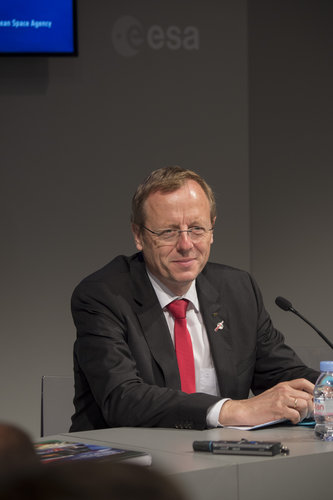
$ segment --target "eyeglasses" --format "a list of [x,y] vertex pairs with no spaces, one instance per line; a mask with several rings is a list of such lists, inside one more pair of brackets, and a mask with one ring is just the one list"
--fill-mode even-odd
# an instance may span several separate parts
[[158,231],[154,231],[150,229],[143,225],[141,226],[148,231],[156,236],[159,240],[164,242],[173,243],[177,241],[180,234],[183,233],[187,233],[191,240],[195,242],[200,240],[207,234],[215,228],[206,229],[202,227],[198,226],[193,226],[186,230],[170,229],[166,229]]

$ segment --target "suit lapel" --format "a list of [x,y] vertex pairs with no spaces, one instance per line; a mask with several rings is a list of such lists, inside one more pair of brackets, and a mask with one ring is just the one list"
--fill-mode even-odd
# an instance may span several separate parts
[[[174,348],[166,321],[162,310],[146,272],[143,257],[139,257],[131,262],[132,290],[135,303],[134,308],[153,358],[160,367],[163,373],[166,386],[180,391],[180,377]],[[235,381],[236,372],[232,348],[233,342],[227,308],[225,306],[227,298],[221,297],[202,272],[197,278],[196,285],[201,312],[206,329],[220,390],[222,396],[229,393]],[[223,328],[217,328],[223,321]]]
[[131,262],[131,271],[133,287],[133,294],[135,302],[135,310],[144,335],[151,352],[152,356],[160,367],[164,375],[166,386],[175,389],[180,389],[180,379],[177,361],[173,344],[167,324],[162,310],[153,288],[145,270],[145,265],[142,258]]
[[201,312],[206,329],[211,349],[212,356],[218,380],[221,395],[227,394],[236,374],[234,359],[232,355],[232,333],[230,329],[230,323],[228,315],[228,311],[225,306],[225,301],[212,286],[204,275],[200,274],[197,279],[196,286]]

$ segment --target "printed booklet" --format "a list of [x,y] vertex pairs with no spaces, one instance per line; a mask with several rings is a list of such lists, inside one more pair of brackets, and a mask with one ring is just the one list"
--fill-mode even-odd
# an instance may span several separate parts
[[73,442],[54,440],[44,441],[35,443],[35,448],[40,460],[44,463],[50,463],[64,461],[80,460],[85,459],[94,460],[123,461],[145,465],[151,465],[152,459],[151,455],[149,453],[131,450],[127,450],[108,446],[103,446],[78,442]]

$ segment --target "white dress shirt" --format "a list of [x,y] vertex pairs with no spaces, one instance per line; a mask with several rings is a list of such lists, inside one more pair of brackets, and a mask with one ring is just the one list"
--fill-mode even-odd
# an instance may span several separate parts
[[[184,295],[180,296],[175,295],[147,270],[148,275],[164,313],[169,329],[172,340],[174,343],[174,317],[166,307],[169,303],[177,299],[187,299],[189,302],[186,315],[188,330],[191,336],[193,351],[195,368],[196,392],[202,392],[213,395],[219,396],[220,394],[215,370],[212,358],[207,334],[200,311],[198,298],[195,285],[195,281],[192,282],[190,288]],[[227,399],[223,399],[208,409],[207,416],[207,426],[214,427],[220,426],[218,419],[221,407]]]

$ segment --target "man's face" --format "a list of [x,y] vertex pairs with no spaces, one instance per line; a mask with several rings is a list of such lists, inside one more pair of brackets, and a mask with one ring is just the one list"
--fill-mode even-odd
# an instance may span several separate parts
[[[191,283],[201,271],[207,262],[210,252],[210,247],[213,241],[212,231],[208,231],[197,241],[193,241],[188,233],[184,232],[179,234],[177,240],[173,243],[162,241],[155,235],[144,229],[133,225],[133,233],[137,249],[143,252],[148,270],[176,295],[183,295],[189,288]],[[146,200],[144,205],[145,217],[145,227],[157,232],[166,229],[174,229],[185,230],[195,226],[203,227],[208,230],[213,226],[210,217],[210,204],[202,188],[194,181],[190,180],[179,189],[170,193],[163,193],[159,191],[151,194]]]

